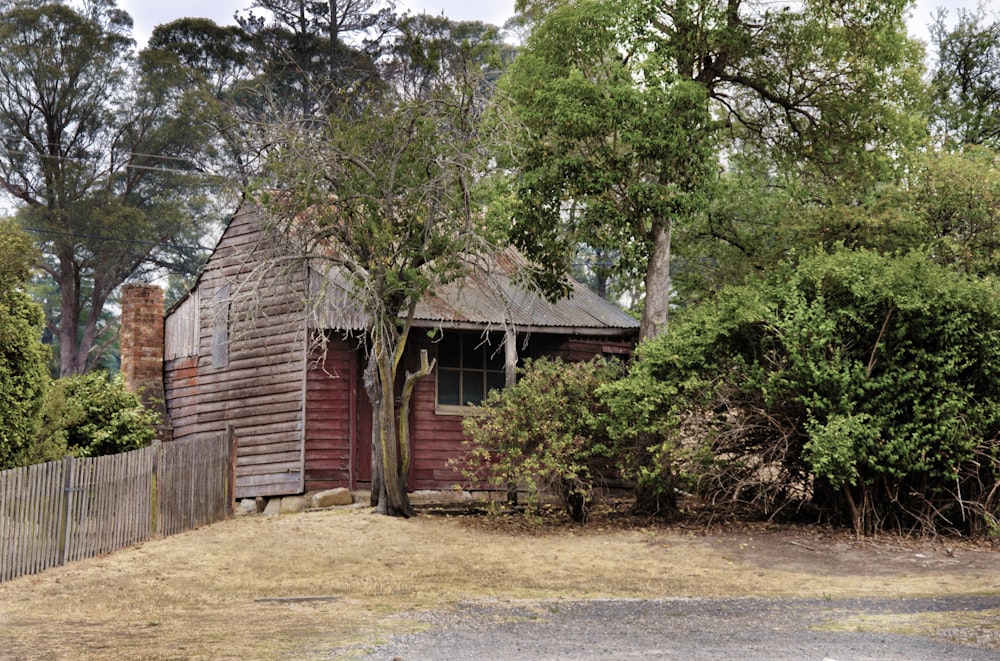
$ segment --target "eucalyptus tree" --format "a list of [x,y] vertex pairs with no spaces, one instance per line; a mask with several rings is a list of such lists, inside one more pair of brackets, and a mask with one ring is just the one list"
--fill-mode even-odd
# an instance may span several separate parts
[[255,58],[251,38],[241,27],[232,25],[221,26],[206,18],[182,18],[155,28],[146,47],[140,54],[140,65],[145,76],[170,80],[174,88],[185,90],[183,94],[176,96],[175,114],[186,117],[189,124],[197,125],[204,138],[198,164],[203,170],[214,172],[232,172],[240,183],[245,185],[252,170],[254,154],[246,148],[250,142],[248,134],[254,110],[261,105],[253,91],[259,74],[253,65]]
[[279,102],[297,109],[302,116],[314,116],[326,113],[329,104],[336,105],[362,94],[365,87],[380,83],[376,62],[382,54],[386,35],[393,31],[396,19],[393,0],[331,0],[327,3],[304,0],[255,0],[249,8],[237,13],[237,21],[251,40],[256,54],[255,61],[269,92]]
[[3,2],[0,12],[0,188],[18,206],[17,217],[37,237],[46,257],[39,264],[56,283],[58,302],[46,322],[57,340],[61,376],[83,372],[96,361],[95,340],[102,332],[102,312],[116,288],[128,277],[141,277],[144,269],[187,259],[190,238],[200,234],[195,226],[203,206],[206,180],[198,174],[192,160],[205,138],[186,118],[193,109],[183,103],[183,91],[163,77],[140,75],[134,56],[130,17],[110,0],[93,0],[78,8],[58,2]]
[[519,202],[512,213],[510,236],[529,256],[547,268],[540,282],[557,295],[577,244],[618,252],[620,271],[644,278],[643,338],[665,330],[671,298],[671,251],[676,225],[705,211],[730,150],[752,148],[776,168],[789,169],[827,183],[855,185],[885,176],[900,145],[920,136],[920,126],[909,111],[920,91],[921,49],[906,37],[903,0],[880,2],[810,0],[776,5],[738,0],[629,0],[613,3],[594,0],[523,0],[518,6],[534,23],[529,39],[510,70],[506,83],[512,139],[510,165],[516,169],[513,187]]

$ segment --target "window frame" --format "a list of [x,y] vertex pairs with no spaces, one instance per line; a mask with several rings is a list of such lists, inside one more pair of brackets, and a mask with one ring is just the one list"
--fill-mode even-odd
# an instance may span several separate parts
[[[483,395],[480,403],[484,400],[490,391],[497,388],[489,388],[489,378],[491,374],[500,379],[500,390],[504,387],[505,380],[504,349],[504,337],[502,333],[489,333],[484,336],[482,332],[454,330],[445,332],[436,343],[437,366],[435,370],[435,388],[434,393],[435,413],[445,415],[466,415],[473,411],[475,405],[465,404],[441,404],[441,377],[443,372],[457,372],[459,376],[458,383],[458,397],[460,402],[466,385],[465,377],[470,374],[477,374],[482,381]],[[457,364],[443,365],[441,350],[447,342],[457,341],[457,345],[452,345],[448,348],[454,351],[457,356]],[[474,342],[472,349],[481,360],[481,368],[466,366],[465,360],[468,349],[467,342]],[[500,358],[499,368],[490,368],[490,352],[495,352]]]

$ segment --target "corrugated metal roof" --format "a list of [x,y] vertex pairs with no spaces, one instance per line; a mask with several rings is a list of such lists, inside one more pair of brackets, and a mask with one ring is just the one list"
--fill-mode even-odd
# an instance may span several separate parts
[[[597,336],[627,336],[638,332],[639,322],[613,304],[601,298],[580,283],[572,280],[569,295],[554,302],[549,302],[541,295],[515,283],[517,273],[527,267],[527,263],[512,247],[491,259],[480,259],[469,275],[439,288],[435,293],[419,303],[415,312],[414,326],[422,327],[479,328],[493,326],[501,328],[510,323],[519,331],[561,333]],[[342,280],[333,273],[325,279],[313,278],[312,293],[325,292],[317,300],[323,300],[323,310],[314,310],[313,320],[325,317],[326,328],[359,329],[364,327],[365,319],[352,304]]]

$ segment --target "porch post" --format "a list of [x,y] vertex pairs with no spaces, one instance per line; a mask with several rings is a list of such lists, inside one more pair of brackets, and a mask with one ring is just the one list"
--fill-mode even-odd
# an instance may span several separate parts
[[505,387],[509,388],[516,383],[516,369],[518,357],[516,342],[516,333],[512,325],[508,324],[505,329]]
[[[504,341],[505,351],[505,388],[509,388],[516,384],[517,349],[516,342],[516,333],[512,323],[507,323],[505,329],[505,337]],[[517,493],[517,486],[515,482],[508,482],[507,491],[507,502],[511,505],[517,505],[518,496]]]

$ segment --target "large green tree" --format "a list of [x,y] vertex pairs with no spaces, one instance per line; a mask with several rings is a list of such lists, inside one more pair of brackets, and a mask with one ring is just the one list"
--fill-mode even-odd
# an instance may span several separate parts
[[205,138],[196,161],[200,169],[211,173],[228,172],[245,185],[254,165],[254,153],[247,148],[248,134],[255,111],[261,105],[254,92],[258,75],[251,37],[238,26],[220,26],[207,18],[182,18],[155,28],[146,47],[140,54],[140,66],[147,77],[168,81],[172,87],[185,91],[175,99],[185,107],[177,109]]
[[333,105],[349,102],[367,86],[378,84],[379,76],[375,63],[384,48],[383,38],[395,25],[394,3],[389,0],[332,0],[326,3],[307,0],[254,0],[249,8],[238,13],[237,20],[250,39],[256,55],[255,61],[268,94],[288,112],[294,108],[299,115],[307,117],[322,114]]
[[95,0],[77,8],[57,2],[2,2],[0,11],[0,188],[19,205],[18,219],[36,235],[46,254],[40,265],[56,283],[58,302],[47,322],[58,343],[59,373],[65,375],[83,372],[96,360],[95,340],[101,333],[102,311],[114,291],[127,277],[141,277],[144,267],[159,267],[190,259],[190,246],[202,234],[196,223],[202,214],[206,181],[192,161],[205,142],[199,124],[187,121],[195,109],[173,79],[139,75],[134,57],[130,17],[110,0]]
[[772,165],[832,184],[856,186],[885,175],[901,143],[920,135],[907,107],[920,89],[921,49],[907,39],[903,19],[906,2],[835,2],[811,0],[779,6],[733,0],[625,1],[565,0],[524,2],[518,6],[537,22],[526,45],[512,67],[505,87],[510,100],[516,192],[520,203],[512,214],[511,239],[548,270],[544,282],[556,293],[577,244],[619,251],[622,269],[643,276],[645,289],[642,335],[647,338],[665,330],[671,296],[671,250],[676,224],[704,211],[728,152],[752,148]]

